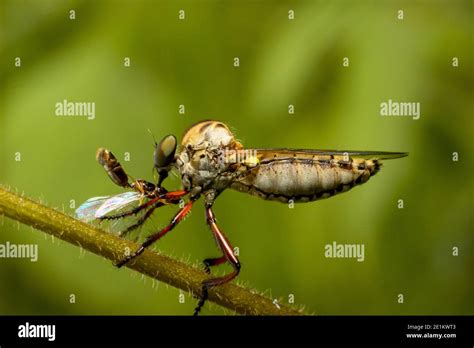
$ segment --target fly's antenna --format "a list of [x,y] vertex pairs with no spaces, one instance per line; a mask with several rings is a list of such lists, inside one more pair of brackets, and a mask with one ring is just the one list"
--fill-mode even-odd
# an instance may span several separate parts
[[154,136],[154,135],[150,129],[149,128],[147,129],[150,134],[152,137],[154,141],[155,146],[155,148],[158,144],[155,137]]
[[[149,132],[153,139],[154,143],[154,148],[155,150],[158,144],[154,135],[150,129],[148,127],[147,131]],[[156,174],[156,170],[155,165],[152,169],[152,175],[154,180],[156,180],[157,179]]]

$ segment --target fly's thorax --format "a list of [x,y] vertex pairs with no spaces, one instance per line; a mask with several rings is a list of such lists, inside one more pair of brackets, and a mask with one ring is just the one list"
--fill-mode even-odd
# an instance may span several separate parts
[[200,122],[190,127],[183,136],[182,144],[181,142],[182,147],[187,147],[192,146],[195,150],[207,146],[217,148],[242,148],[242,145],[236,140],[234,135],[228,127],[223,122],[209,120]]
[[189,190],[199,185],[202,189],[212,188],[220,190],[228,186],[230,178],[225,175],[228,171],[231,164],[226,161],[224,155],[227,149],[239,149],[243,147],[235,138],[233,134],[226,125],[217,121],[203,121],[191,127],[184,135],[180,150],[176,159],[176,165],[181,175],[184,187]]
[[132,182],[130,186],[131,188],[145,196],[152,197],[154,197],[157,191],[157,186],[154,184],[141,179],[135,180],[137,181]]

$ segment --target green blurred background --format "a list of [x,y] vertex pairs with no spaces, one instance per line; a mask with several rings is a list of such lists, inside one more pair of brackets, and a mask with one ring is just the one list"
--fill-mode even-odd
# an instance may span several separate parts
[[[72,198],[78,205],[90,197],[122,192],[107,177],[94,158],[97,147],[111,148],[132,176],[151,179],[153,142],[147,128],[158,138],[171,132],[180,138],[188,125],[209,117],[229,124],[245,146],[407,151],[410,157],[387,162],[380,173],[365,185],[328,200],[299,205],[292,209],[277,202],[267,202],[234,191],[224,192],[215,205],[216,216],[232,243],[239,248],[243,268],[238,281],[287,302],[289,293],[310,312],[320,314],[474,314],[473,199],[473,1],[75,1],[1,1],[0,182],[43,202],[72,214],[69,203]],[[152,281],[127,269],[117,270],[107,261],[68,244],[52,240],[44,234],[0,216],[0,243],[38,243],[39,261],[0,259],[0,314],[191,314],[196,301],[186,295],[185,303],[178,302],[179,291],[162,283],[152,289]],[[219,254],[206,225],[202,205],[198,203],[189,218],[155,246],[164,253],[194,263]],[[380,117],[379,104],[386,100],[421,102],[421,118],[416,121],[408,117]],[[324,245],[332,243],[365,243],[365,261],[324,258]],[[96,102],[96,118],[55,116],[55,104],[64,100]],[[151,232],[168,222],[175,209],[167,207],[158,211],[142,231]],[[214,305],[206,305],[204,314],[229,313]],[[167,188],[180,187],[176,177],[167,183]],[[233,57],[240,57],[240,68],[233,67]],[[342,67],[343,56],[350,59],[350,67]],[[69,10],[76,10],[76,20],[69,20]],[[288,20],[288,10],[295,10],[295,20]],[[21,67],[14,67],[14,57],[21,57]],[[459,57],[459,67],[452,67],[452,57]],[[452,162],[452,152],[459,152],[459,162]],[[69,304],[69,294],[76,294],[76,304]],[[288,114],[288,104],[296,106],[294,115]],[[122,161],[125,151],[131,154],[130,162]],[[124,67],[124,56],[131,59],[131,67]],[[404,304],[397,303],[397,294],[404,294]],[[185,9],[185,20],[177,19],[180,10]],[[459,256],[452,256],[452,247],[459,247]],[[178,113],[179,104],[185,105],[185,115]],[[404,199],[404,209],[398,209],[397,200]],[[404,10],[404,20],[397,19],[399,9]],[[21,162],[15,161],[15,152],[21,152]],[[217,273],[230,270],[225,265]]]

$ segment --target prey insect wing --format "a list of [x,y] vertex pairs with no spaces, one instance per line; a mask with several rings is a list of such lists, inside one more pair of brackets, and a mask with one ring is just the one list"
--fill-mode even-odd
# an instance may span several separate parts
[[78,219],[85,222],[90,222],[96,219],[96,212],[107,200],[111,198],[111,196],[100,196],[98,197],[94,197],[89,199],[85,202],[78,208],[76,209],[75,214]]
[[[141,194],[136,192],[126,192],[118,195],[96,197],[89,199],[76,210],[76,217],[81,220],[89,223],[108,216],[119,214],[123,212],[130,211],[148,200],[148,199]],[[145,209],[133,215],[128,217],[110,221],[109,226],[110,231],[114,233],[120,232],[125,230],[130,226],[134,225],[145,214]]]
[[126,192],[124,193],[112,196],[103,196],[90,198],[77,209],[75,213],[78,219],[85,222],[90,222],[96,219],[103,217],[112,212],[117,212],[137,205],[144,196],[135,192]]
[[144,200],[144,196],[142,194],[135,192],[125,192],[125,193],[112,196],[105,200],[103,204],[99,207],[95,213],[95,218],[102,218],[106,216],[111,213],[116,214],[134,207]]

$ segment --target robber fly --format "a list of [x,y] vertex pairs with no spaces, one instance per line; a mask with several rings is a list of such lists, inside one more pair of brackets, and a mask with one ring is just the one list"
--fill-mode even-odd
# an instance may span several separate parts
[[[120,233],[123,235],[140,226],[150,217],[156,208],[169,204],[178,204],[184,196],[188,196],[188,203],[184,204],[166,227],[148,236],[138,249],[115,265],[120,267],[141,254],[148,247],[174,228],[191,210],[194,203],[202,196],[204,202],[207,222],[223,256],[203,260],[205,272],[210,274],[210,267],[229,262],[233,268],[233,272],[221,277],[216,277],[205,280],[202,284],[202,290],[194,314],[198,315],[208,296],[208,289],[232,281],[239,273],[241,265],[229,241],[218,226],[212,208],[216,199],[225,189],[229,188],[265,199],[281,202],[309,202],[334,196],[366,182],[379,171],[383,160],[405,157],[408,153],[394,152],[313,150],[289,149],[245,149],[226,124],[217,121],[207,120],[193,125],[185,133],[177,153],[177,139],[172,135],[165,136],[159,143],[155,142],[154,157],[154,168],[159,176],[156,184],[141,180],[134,180],[129,177],[111,152],[101,147],[97,152],[97,159],[115,184],[132,190],[115,196],[91,198],[76,210],[77,217],[84,221],[99,220],[115,220],[141,214],[139,219]],[[168,191],[161,185],[173,168],[181,176],[182,190]]]

